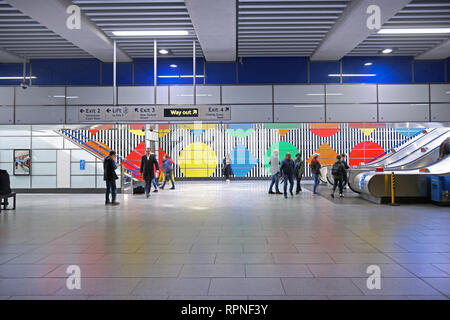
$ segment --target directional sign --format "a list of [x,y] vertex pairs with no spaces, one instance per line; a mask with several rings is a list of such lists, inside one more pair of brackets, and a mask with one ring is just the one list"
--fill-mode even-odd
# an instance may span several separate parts
[[122,122],[140,122],[163,121],[184,121],[188,120],[203,121],[224,121],[231,120],[231,107],[222,105],[176,105],[172,106],[168,105],[157,105],[155,106],[80,106],[78,114],[80,122],[111,122],[115,123]]
[[80,170],[85,170],[85,160],[80,160]]

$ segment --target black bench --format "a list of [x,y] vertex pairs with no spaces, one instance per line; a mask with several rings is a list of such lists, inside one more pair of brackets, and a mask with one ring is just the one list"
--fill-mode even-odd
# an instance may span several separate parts
[[12,192],[8,194],[0,194],[0,211],[2,210],[2,206],[3,206],[3,210],[6,210],[7,205],[8,201],[9,198],[13,198],[13,206],[12,210],[15,210],[16,208],[16,193],[14,192]]

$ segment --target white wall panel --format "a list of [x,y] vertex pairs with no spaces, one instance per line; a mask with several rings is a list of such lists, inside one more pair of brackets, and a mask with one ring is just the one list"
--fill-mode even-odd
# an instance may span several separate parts
[[450,102],[450,84],[431,84],[430,87],[431,98],[431,102]]
[[239,86],[222,86],[222,104],[238,104],[261,103],[272,103],[272,86],[262,86],[244,85]]
[[[103,175],[97,175],[96,178],[96,188],[100,189],[104,189],[106,188],[106,184],[104,180],[103,179]],[[119,176],[119,179],[116,180],[116,186],[118,190],[121,186],[121,180]],[[152,187],[153,189],[153,186]]]
[[56,154],[57,150],[33,150],[32,154],[31,154],[33,163],[34,162],[56,162]]
[[274,85],[274,103],[316,103],[323,104],[325,100],[324,97],[324,85]]
[[37,136],[39,137],[32,137],[32,145],[33,149],[63,149],[63,137],[41,137]]
[[194,91],[193,86],[171,86],[170,89],[170,104],[192,104],[194,103],[194,99],[193,95]]
[[14,87],[0,87],[0,106],[12,106],[14,103]]
[[446,122],[450,122],[450,104],[431,104],[431,121]]
[[5,138],[0,136],[0,149],[30,149],[31,147],[31,139],[28,137],[11,137]]
[[95,163],[91,162],[86,162],[85,165],[85,170],[81,170],[80,167],[80,163],[78,162],[72,162],[71,165],[71,175],[93,175],[96,173],[95,170]]
[[11,174],[10,173],[10,177],[11,189],[29,189],[31,186],[31,177],[29,176],[15,176]]
[[32,176],[32,187],[33,189],[38,188],[45,188],[43,189],[52,188],[52,189],[56,188],[56,176]]
[[197,86],[196,89],[196,104],[220,104],[220,86]]
[[[122,86],[118,88],[118,104],[154,104],[154,86]],[[157,86],[157,104],[168,104],[168,86]]]
[[67,87],[67,97],[68,95],[67,104],[70,105],[109,105],[113,104],[113,87]]
[[14,107],[10,106],[11,107],[4,106],[0,106],[0,124],[13,124],[14,122]]
[[13,164],[12,159],[8,162],[0,162],[0,169],[5,170],[11,175],[13,174]]
[[429,102],[429,89],[428,85],[424,84],[410,84],[406,85],[398,84],[380,84],[378,87],[378,91],[379,103],[399,103],[410,102],[412,103]]
[[33,125],[32,128],[32,136],[61,136],[55,131],[58,130],[59,130],[65,126],[61,125],[50,125],[46,124],[48,125]]
[[392,122],[415,121],[429,121],[429,104],[379,104],[379,121],[383,122]]
[[65,107],[63,106],[16,106],[16,110],[15,121],[18,124],[52,124],[61,123],[61,124],[65,122]]
[[57,153],[57,188],[70,188],[70,168],[70,150],[58,150]]
[[323,104],[313,105],[280,105],[276,104],[274,108],[274,118],[275,122],[324,122],[325,116],[325,108]]
[[72,150],[71,153],[71,162],[78,162],[78,164],[80,160],[84,160],[87,162],[95,162],[95,157],[86,151],[80,149],[78,150]]
[[327,103],[377,103],[377,90],[375,84],[326,84],[326,99]]
[[[0,150],[0,162],[12,162],[13,160],[13,150]],[[2,139],[1,137],[0,139]]]
[[326,108],[327,122],[377,122],[377,104],[327,104]]
[[24,89],[17,87],[15,92],[16,98],[16,106],[20,105],[25,106],[30,105],[34,106],[45,105],[65,105],[65,87],[42,87],[34,86]]
[[96,176],[71,176],[71,188],[95,188],[96,186]]
[[52,163],[44,163],[34,162],[36,163],[32,163],[32,174],[33,176],[42,175],[56,175],[57,173],[56,166],[56,162]]
[[31,126],[29,125],[2,125],[4,126],[0,126],[0,137],[11,136],[31,136]]
[[272,114],[272,105],[231,105],[231,122],[239,122],[243,123],[247,122],[272,122],[273,115]]

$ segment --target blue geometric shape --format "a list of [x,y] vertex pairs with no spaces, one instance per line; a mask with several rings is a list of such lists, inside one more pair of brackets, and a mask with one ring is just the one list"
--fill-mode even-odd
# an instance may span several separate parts
[[245,130],[254,128],[254,124],[250,123],[241,123],[237,124],[229,124],[229,129],[243,129]]
[[231,167],[233,172],[235,176],[239,177],[243,177],[247,175],[258,162],[258,160],[243,144],[239,144],[230,152],[231,162],[232,162]]
[[411,137],[419,133],[424,129],[420,128],[395,128],[395,129],[398,133],[407,137]]
[[193,130],[189,130],[195,135],[193,136],[198,137],[202,135],[202,133],[206,130],[202,129],[191,129]]

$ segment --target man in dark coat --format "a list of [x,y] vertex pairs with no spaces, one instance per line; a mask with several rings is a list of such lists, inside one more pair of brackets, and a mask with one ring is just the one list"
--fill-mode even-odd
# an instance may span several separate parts
[[287,151],[286,156],[286,157],[282,162],[280,167],[280,171],[281,171],[284,177],[284,197],[287,198],[287,182],[289,181],[290,186],[289,190],[291,195],[293,196],[293,189],[294,185],[293,178],[295,174],[295,166],[294,162],[291,158],[291,154]]
[[158,174],[159,169],[159,165],[154,154],[152,154],[150,148],[146,148],[146,153],[143,157],[142,155],[141,161],[140,172],[145,182],[145,191],[147,199],[150,195],[151,185],[153,180],[155,176],[154,166],[156,167],[156,171]]
[[[105,205],[119,205],[120,203],[116,201],[117,190],[116,185],[116,181],[118,177],[115,171],[117,168],[115,161],[115,151],[111,151],[109,155],[105,159],[103,163],[104,173],[104,180],[106,183],[106,196]],[[109,196],[111,192],[111,201],[110,203]]]

